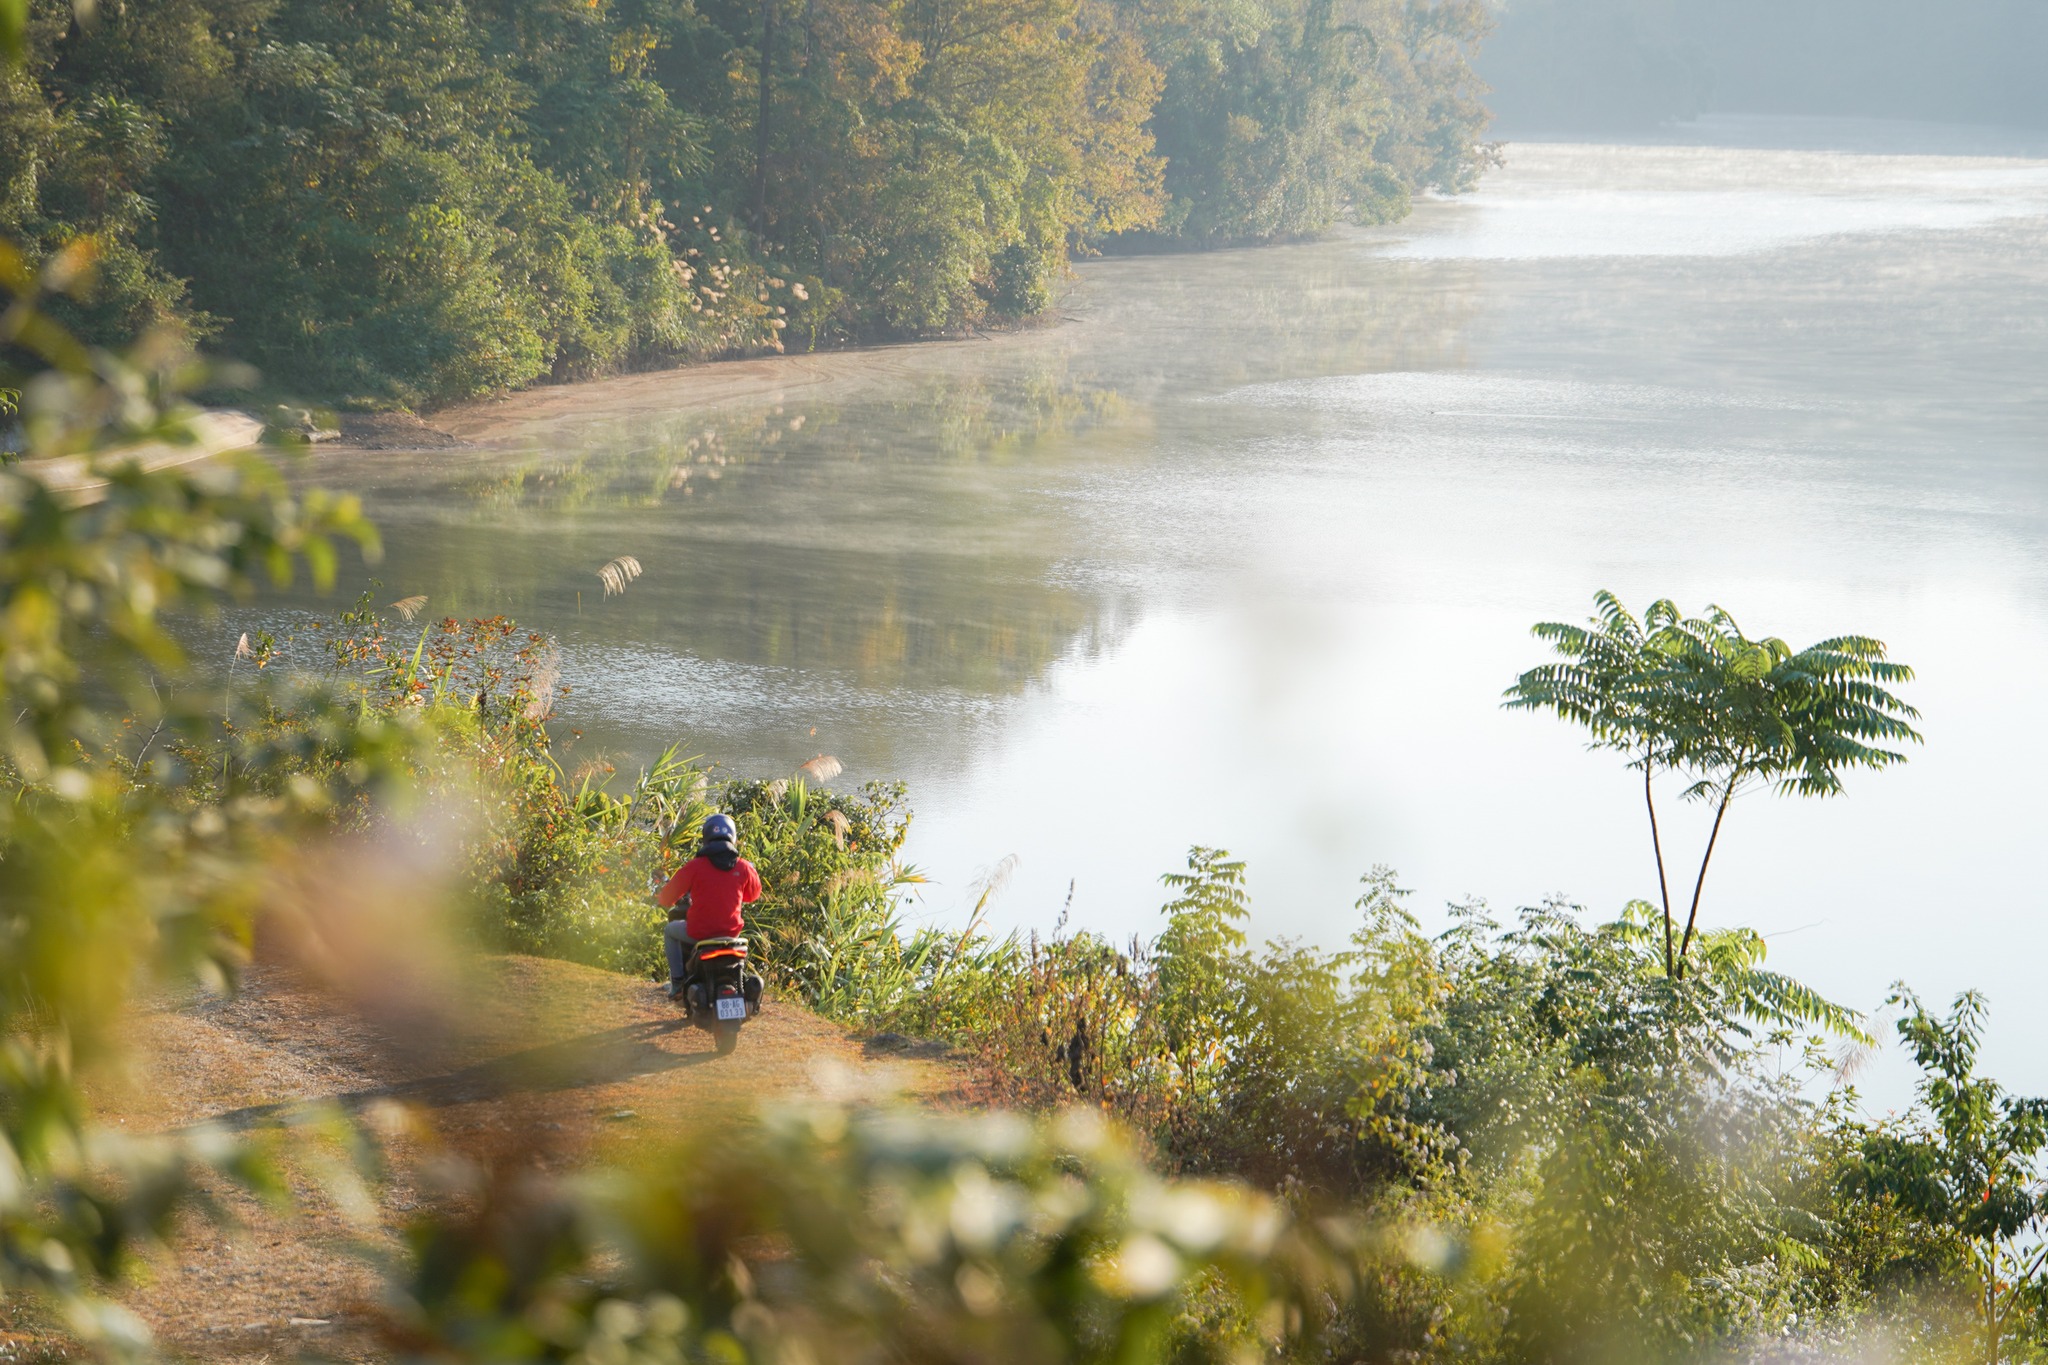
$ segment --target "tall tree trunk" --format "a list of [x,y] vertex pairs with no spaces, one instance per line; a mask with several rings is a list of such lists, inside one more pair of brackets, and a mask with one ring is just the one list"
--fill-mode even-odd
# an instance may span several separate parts
[[1697,879],[1682,940],[1678,952],[1676,971],[1679,977],[1683,976],[1688,949],[1695,932],[1696,920],[1705,878],[1718,835],[1737,784],[1744,774],[1740,767],[1732,774],[1721,798]]
[[1675,959],[1673,948],[1674,929],[1665,863],[1661,852],[1661,840],[1652,789],[1652,762],[1647,752],[1644,760],[1645,796],[1658,872],[1664,931],[1664,950],[1667,978],[1674,977]]
[[767,187],[774,50],[777,33],[778,0],[762,0],[762,36],[758,74],[759,86],[756,138],[756,154],[751,215],[756,234],[765,235],[767,223]]

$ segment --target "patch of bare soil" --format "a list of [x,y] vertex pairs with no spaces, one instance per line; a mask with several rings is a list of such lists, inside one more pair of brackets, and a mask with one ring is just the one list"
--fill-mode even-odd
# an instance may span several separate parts
[[1000,336],[918,341],[808,353],[716,361],[560,384],[546,384],[494,398],[461,403],[433,412],[433,421],[461,438],[479,445],[573,442],[595,425],[665,417],[727,405],[839,398],[878,383],[954,374],[979,360],[978,352],[1032,332],[1020,331]]
[[[290,970],[256,968],[234,998],[163,1007],[142,1021],[145,1061],[110,1105],[123,1124],[142,1132],[208,1122],[250,1132],[277,1125],[319,1102],[373,1116],[383,1101],[400,1101],[424,1117],[440,1143],[479,1154],[512,1150],[543,1168],[623,1159],[690,1128],[701,1116],[750,1110],[761,1099],[807,1093],[831,1077],[859,1080],[938,1104],[971,1102],[976,1089],[963,1063],[928,1048],[863,1044],[838,1026],[772,996],[725,1057],[651,983],[555,961],[509,956],[484,963],[480,992],[456,1028],[370,1022]],[[363,1252],[392,1249],[409,1215],[422,1204],[424,1144],[402,1135],[389,1143],[375,1227],[353,1226],[303,1171],[292,1174],[302,1208],[289,1219],[235,1199],[241,1225],[231,1232],[196,1223],[127,1300],[172,1351],[208,1360],[260,1360],[304,1352],[347,1361],[381,1357],[373,1329],[375,1282]]]
[[469,442],[412,414],[397,412],[343,413],[339,420],[339,445],[374,451],[419,451],[466,448]]

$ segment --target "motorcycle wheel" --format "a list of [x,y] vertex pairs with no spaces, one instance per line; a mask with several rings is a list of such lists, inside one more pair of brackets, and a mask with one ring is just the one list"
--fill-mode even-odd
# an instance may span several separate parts
[[738,1023],[727,1022],[717,1026],[715,1030],[715,1047],[718,1055],[728,1055],[736,1049],[739,1033]]

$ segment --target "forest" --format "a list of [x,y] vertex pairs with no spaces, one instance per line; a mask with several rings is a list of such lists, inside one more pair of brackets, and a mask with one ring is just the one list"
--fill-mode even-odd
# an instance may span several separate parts
[[95,250],[94,288],[51,307],[91,343],[164,329],[257,368],[267,392],[349,407],[438,404],[533,383],[677,361],[929,335],[1039,315],[1072,258],[1116,246],[1186,247],[1274,240],[1400,216],[1415,193],[1469,188],[1482,165],[1485,115],[1470,60],[1489,19],[1483,0],[1285,0],[1269,5],[1214,5],[1182,0],[218,0],[27,0],[22,59],[0,74],[0,236],[21,244],[33,268],[80,239]]

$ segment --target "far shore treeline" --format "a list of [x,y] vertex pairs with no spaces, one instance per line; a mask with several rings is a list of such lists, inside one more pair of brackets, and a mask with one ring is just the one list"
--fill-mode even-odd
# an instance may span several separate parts
[[0,233],[40,261],[83,235],[98,243],[96,288],[60,315],[90,341],[167,327],[258,367],[272,391],[349,406],[429,405],[536,382],[685,359],[927,335],[1039,314],[1069,259],[1117,243],[1183,247],[1268,240],[1401,216],[1416,191],[1468,189],[1483,164],[1486,115],[1469,61],[1488,21],[1484,0],[1278,0],[1258,6],[1169,0],[108,0],[81,16],[68,0],[29,0],[25,62],[0,72]]

